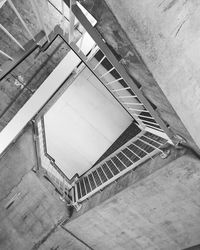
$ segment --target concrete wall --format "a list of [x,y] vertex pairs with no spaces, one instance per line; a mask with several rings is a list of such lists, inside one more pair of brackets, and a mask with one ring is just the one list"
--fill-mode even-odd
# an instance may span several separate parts
[[[176,112],[175,107],[168,98],[168,93],[163,94],[163,90],[158,79],[152,70],[152,68],[146,59],[153,47],[155,51],[155,44],[151,43],[152,41],[153,31],[159,33],[160,29],[159,24],[166,23],[162,26],[170,27],[169,23],[173,23],[170,15],[167,17],[168,21],[164,22],[164,19],[159,19],[159,17],[166,18],[166,14],[158,13],[156,9],[162,1],[105,1],[91,0],[83,1],[79,0],[98,21],[96,27],[104,39],[115,52],[127,71],[142,87],[142,92],[151,102],[157,106],[157,111],[161,118],[169,124],[171,129],[175,134],[179,134],[186,138],[190,146],[199,152],[199,149],[185,127],[186,124],[182,122]],[[162,58],[172,58],[164,54],[168,52],[169,42],[163,38],[167,37],[160,32],[161,36],[156,36],[155,41],[163,41],[167,48],[162,51]],[[178,15],[177,21],[181,23],[181,16],[177,13],[173,15],[175,19]],[[160,64],[158,56],[157,61],[153,60],[157,57],[149,57],[159,66]],[[153,20],[151,23],[151,18],[158,18],[155,20],[157,26],[153,26]],[[139,46],[147,45],[145,51]],[[178,52],[181,48],[181,44],[177,48]],[[173,58],[178,58],[178,56],[174,54]],[[169,83],[168,86],[173,86],[174,84]],[[171,1],[165,1],[165,5]],[[170,61],[169,66],[173,67]],[[166,75],[170,76],[170,71]],[[162,72],[159,77],[163,77]],[[176,20],[173,25],[176,26]],[[149,12],[148,16],[145,14]],[[191,4],[188,1],[187,4]]]
[[[200,91],[199,84],[199,58],[200,60],[199,48],[200,32],[199,27],[200,19],[198,15],[200,4],[198,1],[189,1],[169,0],[165,1],[157,0],[148,1],[144,0],[140,1],[123,1],[105,0],[108,4],[117,18],[120,24],[126,32],[127,35],[138,51],[160,87],[192,137],[198,146],[200,146],[200,138],[198,135],[198,130],[200,123],[198,118],[200,105],[199,102],[199,95]],[[172,120],[169,124],[173,123]]]
[[0,249],[7,250],[12,250],[16,249],[25,250],[31,249],[38,242],[46,236],[58,223],[66,212],[65,204],[58,199],[58,195],[55,195],[54,189],[49,185],[43,183],[31,169],[37,165],[34,145],[32,127],[27,127],[22,135],[18,138],[14,144],[10,146],[0,160],[0,222]]
[[[88,244],[91,248],[96,250],[111,249],[130,250],[128,249],[145,250],[181,250],[199,243],[200,231],[200,219],[199,215],[200,211],[200,164],[199,160],[190,155],[184,155],[143,179],[135,180],[134,184],[92,209],[66,224],[65,227],[74,234]],[[90,202],[90,206],[95,203],[98,204],[104,191]],[[110,192],[105,190],[105,194]],[[133,180],[134,173],[131,179]]]
[[[5,126],[13,117],[55,68],[58,64],[69,51],[68,46],[58,37],[49,48],[45,52],[41,52],[39,48],[38,48],[9,74],[0,82],[0,130],[2,130]],[[26,51],[30,49],[30,42],[31,38],[17,16],[13,11],[7,1],[0,10],[0,23],[24,46]],[[13,57],[14,61],[12,61],[0,53],[0,68],[4,70],[0,72],[0,77],[8,67],[17,61],[22,57],[23,51],[20,47],[9,38],[1,28],[0,31],[0,35],[1,39],[0,44],[0,49],[4,52]],[[18,1],[12,0],[13,3],[31,32],[35,37],[41,32],[41,27],[38,23],[31,4],[31,1]],[[37,1],[41,15],[44,20],[48,34],[53,30],[56,24],[60,23],[61,16],[51,5],[47,5],[47,1]],[[46,40],[43,34],[43,39],[40,40],[38,44],[43,45]],[[81,33],[75,30],[75,37],[79,37]],[[65,21],[64,25],[65,29],[69,25]]]

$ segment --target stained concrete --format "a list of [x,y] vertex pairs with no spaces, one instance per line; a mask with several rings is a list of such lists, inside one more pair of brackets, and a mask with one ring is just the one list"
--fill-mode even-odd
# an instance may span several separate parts
[[184,155],[142,180],[131,186],[77,218],[66,224],[65,227],[78,237],[79,237],[94,249],[122,249],[127,250],[135,249],[139,250],[143,249],[154,250],[180,250],[199,243],[200,231],[200,165],[199,160],[189,155]]
[[[198,135],[198,130],[200,125],[199,116],[199,63],[200,56],[199,51],[199,46],[200,32],[199,27],[200,19],[198,14],[200,9],[200,5],[199,1],[187,1],[171,0],[161,1],[163,0],[122,1],[106,0],[120,24],[125,31],[130,40],[138,51],[160,87],[192,137],[198,146],[200,146],[200,138]],[[171,115],[167,113],[162,117],[166,120]],[[173,119],[168,123],[173,126]]]
[[44,184],[41,180],[31,169],[37,166],[32,127],[27,127],[22,135],[11,145],[0,159],[0,222],[0,249],[5,250],[12,250],[16,249],[25,250],[30,249],[55,227],[66,213],[67,209],[66,206],[59,198],[53,187],[49,183]]
[[91,249],[90,247],[86,245],[78,239],[77,239],[72,235],[61,227],[59,227],[55,232],[55,233],[50,236],[45,243],[41,245],[38,249],[39,250],[67,250],[87,250]]
[[[69,50],[68,46],[58,37],[46,51],[42,52],[37,48],[21,63],[9,74],[0,82],[0,132],[12,118],[32,95],[55,68],[63,58],[67,54]],[[8,3],[5,3],[0,10],[0,22],[26,49],[31,38]],[[31,1],[20,1],[12,0],[13,3],[27,25],[33,35],[36,36],[42,31],[40,26],[38,23],[31,4]],[[47,30],[48,34],[53,31],[54,27],[60,22],[61,16],[51,5],[47,5],[47,1],[40,1],[37,2]],[[9,55],[14,58],[14,62],[21,58],[23,50],[17,45],[0,29],[0,49]],[[0,53],[0,68],[6,68],[14,63]],[[46,38],[43,37],[38,43],[42,46],[46,42]],[[80,37],[80,32],[75,29],[75,38]],[[66,28],[69,23],[65,22],[64,27]],[[0,72],[0,76],[4,72]]]
[[170,156],[164,160],[157,156],[138,167],[135,171],[130,172],[111,185],[92,197],[89,201],[85,201],[82,208],[78,213],[74,212],[70,219],[69,214],[69,209],[59,196],[52,185],[41,176],[32,171],[37,165],[32,127],[29,125],[9,148],[5,151],[0,160],[0,175],[1,179],[0,200],[0,250],[19,250],[80,249],[149,249],[180,250],[198,244],[200,235],[199,220],[200,208],[199,192],[200,188],[200,166],[199,159],[184,150],[178,151],[172,148]]
[[[176,134],[178,134],[185,138],[190,146],[198,152],[200,151],[190,134],[185,127],[186,125],[177,114],[178,111],[168,98],[168,93],[166,93],[160,84],[160,78],[166,76],[161,73],[159,80],[156,76],[153,69],[146,59],[147,55],[151,53],[150,51],[155,50],[157,45],[152,43],[153,32],[156,31],[155,43],[158,41],[163,42],[162,58],[166,58],[170,45],[167,40],[163,39],[167,36],[160,32],[160,27],[163,22],[167,28],[174,25],[175,26],[179,19],[175,20],[178,15],[181,23],[181,17],[184,17],[184,13],[179,15],[178,12],[174,14],[174,19],[161,13],[157,13],[156,9],[159,3],[163,2],[164,6],[171,1],[136,1],[123,1],[107,0],[103,1],[93,0],[88,0],[84,1],[80,0],[81,4],[96,18],[97,22],[96,27],[102,36],[114,52],[129,74],[136,82],[138,86],[141,85],[144,96],[157,107],[156,111],[165,122],[170,125],[170,129]],[[173,86],[171,80],[165,81],[166,86]],[[177,94],[180,92],[178,87],[176,91],[172,91],[175,99]],[[160,65],[159,56],[155,66],[155,67]],[[171,68],[171,72],[173,71],[170,59],[169,64]],[[178,55],[175,53],[173,57],[178,59]],[[177,45],[177,50],[179,51],[181,47],[181,43],[179,48]],[[142,47],[146,44],[145,51]],[[153,56],[148,58],[153,60]],[[170,76],[170,71],[166,75]],[[148,29],[152,27],[151,31]],[[196,119],[194,116],[192,120]],[[152,23],[150,22],[152,17]],[[167,58],[170,58],[170,54]],[[192,99],[193,94],[191,94]],[[181,104],[180,106],[185,106]]]
[[113,182],[105,188],[88,199],[81,203],[82,207],[78,212],[73,211],[75,212],[71,215],[70,221],[82,215],[91,209],[101,204],[101,203],[114,196],[123,190],[127,188],[132,185],[137,183],[149,176],[158,170],[166,166],[166,165],[180,157],[186,153],[191,154],[191,152],[184,149],[175,150],[174,148],[168,145],[165,149],[166,150],[170,150],[170,153],[168,157],[164,159],[161,158],[160,154],[155,155],[153,158],[146,161],[141,164],[136,168],[134,170],[130,171],[118,179],[114,182]]

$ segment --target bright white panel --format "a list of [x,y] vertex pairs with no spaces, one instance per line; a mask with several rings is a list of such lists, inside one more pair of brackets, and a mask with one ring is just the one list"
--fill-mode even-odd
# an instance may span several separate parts
[[55,159],[57,164],[68,177],[70,178],[76,173],[82,174],[92,166],[98,159],[112,144],[131,123],[132,119],[122,107],[118,103],[105,88],[89,70],[85,68],[59,100],[54,105],[45,116],[45,126],[47,139],[48,153]]

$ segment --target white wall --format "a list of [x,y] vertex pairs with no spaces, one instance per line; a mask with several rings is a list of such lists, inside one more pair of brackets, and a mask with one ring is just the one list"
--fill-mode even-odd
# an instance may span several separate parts
[[64,94],[48,112],[45,116],[45,124],[47,140],[48,153],[54,158],[55,158],[58,165],[66,174],[70,178],[76,173],[82,174],[95,163],[100,156],[104,153],[119,136],[131,123],[132,119],[117,102],[91,72],[86,68],[77,78]]

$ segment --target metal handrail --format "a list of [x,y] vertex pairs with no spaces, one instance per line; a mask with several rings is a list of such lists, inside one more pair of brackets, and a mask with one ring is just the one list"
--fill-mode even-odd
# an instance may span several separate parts
[[[149,136],[145,136],[145,132],[143,130],[143,132],[139,134],[134,138],[130,140],[116,151],[110,155],[105,159],[98,164],[92,169],[84,174],[75,184],[75,190],[79,184],[80,181],[85,179],[95,171],[98,173],[97,169],[100,168],[103,170],[102,165],[106,164],[108,168],[111,172],[113,177],[109,178],[108,177],[104,171],[103,171],[105,175],[107,180],[105,182],[101,181],[102,183],[98,186],[94,177],[93,178],[96,185],[94,189],[89,192],[88,193],[85,187],[85,195],[83,195],[81,190],[80,191],[81,198],[78,198],[78,194],[74,199],[74,203],[79,203],[90,197],[94,194],[101,190],[108,185],[126,173],[135,168],[142,163],[147,160],[152,158],[154,156],[159,153],[163,153],[162,149],[160,148],[161,146],[166,144],[168,140],[163,141],[163,143],[159,143],[158,147],[157,147],[149,142],[145,142],[147,141],[141,139],[142,136],[146,137],[150,141],[154,142],[155,144],[155,139],[151,139]],[[112,159],[115,155],[117,158],[117,154],[123,150],[126,149],[131,150],[127,147],[130,145],[137,141],[141,141],[146,145],[152,147],[153,150],[150,153],[144,150],[142,151],[146,153],[144,157],[138,157],[137,155],[138,160],[134,162],[135,161],[131,161],[131,160],[127,154],[126,156],[128,160],[129,158],[132,163],[131,164],[131,165],[125,167],[122,171],[117,165],[117,163],[114,163]],[[119,172],[118,174],[114,174],[107,163],[108,161],[112,161],[114,165],[115,165]],[[100,181],[101,179],[99,175]],[[89,184],[90,182],[88,178]],[[81,189],[81,185],[80,188]]]

